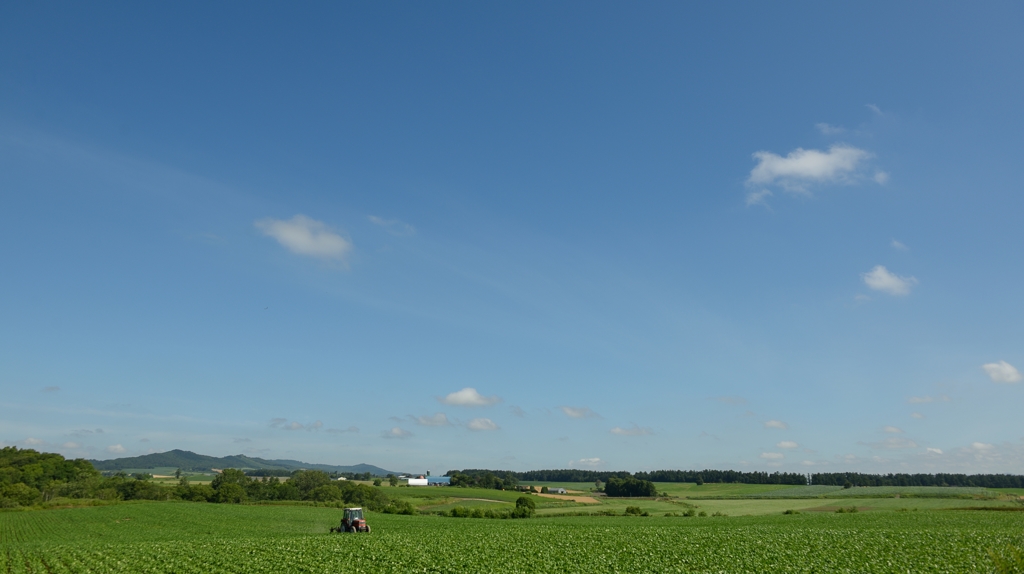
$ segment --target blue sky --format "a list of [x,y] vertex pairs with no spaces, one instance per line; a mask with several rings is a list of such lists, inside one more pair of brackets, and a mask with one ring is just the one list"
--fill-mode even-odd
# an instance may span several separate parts
[[476,468],[692,469],[899,472],[1024,472],[1021,225],[1024,135],[1021,6],[1016,3],[710,5],[522,2],[509,5],[394,3],[385,5],[206,3],[4,4],[0,21],[0,442],[98,459],[180,449],[339,464],[366,462],[397,470]]

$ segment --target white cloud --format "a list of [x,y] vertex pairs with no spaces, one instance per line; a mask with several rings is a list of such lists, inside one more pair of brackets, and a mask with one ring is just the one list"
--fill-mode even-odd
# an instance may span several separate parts
[[319,420],[318,420],[306,426],[306,431],[319,431],[323,427],[323,423]]
[[474,431],[483,431],[496,430],[500,427],[489,418],[474,418],[467,425],[467,429]]
[[922,414],[917,412],[911,413],[910,417],[917,419],[922,419],[926,417]]
[[382,228],[387,232],[396,236],[409,236],[414,235],[416,231],[413,226],[396,219],[385,219],[375,216],[368,216],[369,221]]
[[266,235],[275,239],[282,245],[294,253],[322,259],[332,259],[343,260],[352,249],[352,243],[331,230],[326,224],[300,214],[295,216],[289,220],[280,220],[268,218],[257,221],[253,224]]
[[419,425],[433,427],[448,426],[451,424],[446,415],[439,412],[432,416],[426,416],[412,417],[414,422]]
[[24,439],[24,443],[27,445],[34,446],[41,445],[45,443],[45,441],[31,437]]
[[908,251],[909,247],[903,243],[895,239],[891,240],[891,247],[898,250],[903,251]]
[[558,408],[566,415],[571,418],[603,418],[588,407],[576,407],[562,406]]
[[448,394],[446,397],[439,399],[441,403],[457,406],[489,406],[502,401],[500,397],[495,396],[485,397],[478,393],[476,389],[467,387],[455,392]]
[[880,185],[887,183],[890,177],[888,173],[884,171],[878,170],[880,171],[876,171],[873,177],[873,180]]
[[758,191],[753,191],[747,194],[745,202],[746,206],[749,207],[756,205],[761,205],[765,207],[769,207],[766,200],[769,197],[774,196],[772,192],[766,189],[762,189]]
[[833,126],[827,123],[816,123],[816,128],[824,135],[833,135],[843,133],[846,131],[845,128],[838,126]]
[[913,404],[923,404],[937,402],[946,402],[951,401],[949,397],[945,395],[940,395],[937,397],[926,396],[920,397],[911,397],[908,399],[908,403]]
[[764,423],[764,428],[779,429],[783,430],[788,429],[788,425],[784,422],[777,420],[769,420]]
[[971,448],[980,451],[989,451],[995,449],[994,445],[986,443],[976,442],[971,443]]
[[76,449],[81,447],[81,443],[71,442],[65,442],[67,443],[63,443],[62,447],[70,449]]
[[574,460],[569,462],[569,466],[571,467],[575,466],[594,467],[602,465],[604,462],[602,459],[596,457],[592,458],[582,458],[578,460]]
[[776,460],[783,459],[784,455],[782,453],[766,452],[760,454],[759,457],[766,460]]
[[799,447],[798,443],[791,441],[782,441],[777,443],[776,447],[786,449],[794,449]]
[[873,104],[865,104],[865,106],[873,112],[878,115],[883,115],[882,111],[880,109],[877,105]]
[[624,428],[622,427],[615,427],[610,430],[611,434],[626,436],[637,436],[652,435],[653,431],[649,428],[645,427],[640,427],[634,423],[631,427]]
[[403,429],[399,427],[394,427],[389,430],[382,433],[382,438],[395,439],[404,439],[408,437],[412,436],[412,433]]
[[42,389],[42,392],[46,393],[50,393],[59,392],[62,388],[58,386],[47,386]]
[[883,432],[896,434],[905,432],[901,429],[893,426],[886,426],[883,428]]
[[809,460],[805,460],[801,462],[802,465],[807,466],[814,466],[819,463],[816,463],[814,462]]
[[333,434],[352,433],[359,433],[359,428],[355,426],[350,426],[345,429],[331,428],[327,429],[325,432]]
[[758,151],[752,155],[758,162],[751,172],[747,181],[749,185],[770,185],[776,183],[789,191],[804,192],[807,185],[817,183],[842,183],[850,181],[852,175],[863,161],[871,157],[870,152],[842,144],[832,146],[827,152],[797,148],[785,157],[766,151]]
[[282,427],[286,430],[301,430],[305,427],[300,422],[294,422],[294,421]]
[[884,292],[893,295],[901,296],[909,294],[912,286],[918,283],[917,279],[913,277],[900,277],[888,271],[885,266],[877,265],[869,272],[862,274],[863,281],[871,289]]
[[518,406],[511,406],[510,411],[514,416],[522,418],[526,417],[526,412],[522,408]]
[[107,452],[114,454],[121,454],[126,452],[126,449],[120,444],[116,444],[107,447]]
[[996,363],[985,364],[981,367],[988,375],[993,382],[1000,383],[1016,383],[1022,381],[1022,375],[1014,366],[1004,361],[1000,361]]
[[942,455],[943,453],[942,449],[928,447],[930,448],[926,448],[926,453],[929,453]]

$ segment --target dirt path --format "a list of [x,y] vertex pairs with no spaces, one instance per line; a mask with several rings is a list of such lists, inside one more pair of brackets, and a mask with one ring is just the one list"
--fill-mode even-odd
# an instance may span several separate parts
[[567,500],[582,503],[599,504],[599,501],[592,497],[586,496],[572,496],[540,493],[535,495],[537,496],[562,500]]

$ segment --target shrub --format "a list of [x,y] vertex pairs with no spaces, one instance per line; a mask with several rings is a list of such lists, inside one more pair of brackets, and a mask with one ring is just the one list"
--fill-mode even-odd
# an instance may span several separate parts
[[457,518],[466,518],[470,516],[470,510],[465,507],[457,506],[450,510],[449,516]]
[[536,506],[534,500],[531,498],[526,496],[522,496],[517,499],[515,504],[517,508],[525,507],[531,509],[529,510],[534,510]]
[[708,516],[706,512],[704,511],[700,511],[697,516],[700,517],[706,517]]
[[624,512],[624,515],[635,515],[639,516],[643,512],[640,507],[636,506],[627,506]]
[[782,513],[787,515],[800,514],[799,512],[792,509],[787,509]]

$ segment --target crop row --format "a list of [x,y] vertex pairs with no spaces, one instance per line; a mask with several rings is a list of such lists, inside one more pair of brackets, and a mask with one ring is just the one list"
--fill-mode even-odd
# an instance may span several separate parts
[[963,572],[992,570],[986,549],[1024,546],[1024,513],[959,512],[830,514],[737,518],[710,521],[664,518],[573,518],[512,521],[461,521],[430,516],[408,517],[369,515],[375,531],[368,535],[329,535],[325,527],[335,514],[308,508],[267,508],[153,504],[91,513],[82,510],[0,514],[0,531],[21,530],[32,535],[5,538],[0,547],[0,572],[358,572],[434,572],[479,571],[538,572]]

